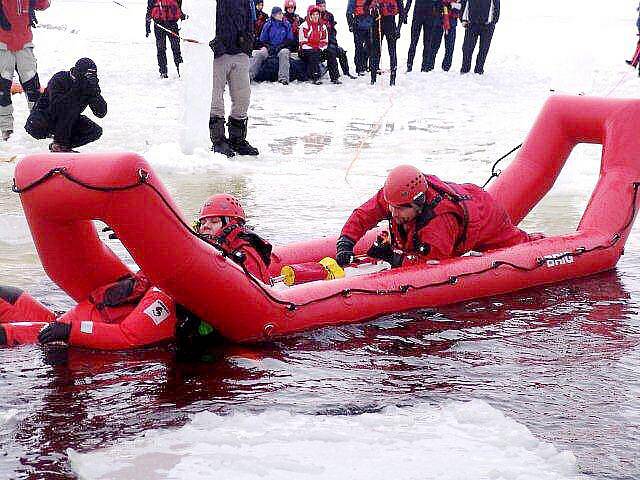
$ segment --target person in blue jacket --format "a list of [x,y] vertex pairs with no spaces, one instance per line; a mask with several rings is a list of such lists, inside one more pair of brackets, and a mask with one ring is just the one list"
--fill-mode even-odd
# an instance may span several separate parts
[[476,74],[484,74],[484,66],[496,25],[499,19],[500,11],[500,0],[463,0],[461,7],[461,23],[465,30],[465,34],[463,44],[463,58],[461,74],[470,72],[473,52],[479,38],[479,49],[474,70]]
[[276,6],[272,9],[271,16],[262,29],[260,37],[260,41],[263,47],[258,50],[253,52],[250,68],[250,76],[253,80],[258,73],[264,61],[271,56],[277,56],[279,65],[278,76],[278,81],[284,85],[288,85],[290,78],[290,62],[291,48],[295,43],[291,25],[284,17],[283,11],[280,7]]

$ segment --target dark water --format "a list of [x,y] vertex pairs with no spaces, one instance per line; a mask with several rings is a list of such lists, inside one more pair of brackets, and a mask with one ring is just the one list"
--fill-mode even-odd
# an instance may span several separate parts
[[388,405],[439,404],[453,400],[483,399],[531,429],[535,436],[575,453],[581,473],[596,479],[636,479],[640,477],[640,397],[640,322],[637,311],[640,297],[640,279],[636,274],[638,261],[624,258],[617,270],[584,279],[439,309],[394,315],[363,324],[317,330],[275,343],[250,347],[228,346],[217,350],[206,362],[191,364],[177,363],[170,347],[124,353],[70,351],[65,359],[47,356],[36,346],[0,350],[0,412],[17,409],[16,417],[0,427],[0,478],[74,478],[66,459],[66,448],[86,451],[125,440],[148,429],[183,425],[192,413],[207,410],[222,413],[241,410],[259,411],[277,406],[295,412],[335,415],[348,415],[377,410]]

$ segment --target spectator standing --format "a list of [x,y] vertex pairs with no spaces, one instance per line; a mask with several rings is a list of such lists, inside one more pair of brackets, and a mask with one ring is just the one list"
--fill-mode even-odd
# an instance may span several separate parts
[[33,108],[40,96],[40,85],[34,52],[33,37],[31,30],[37,23],[34,10],[46,10],[50,4],[49,0],[0,0],[0,136],[3,141],[7,141],[13,132],[14,126],[13,109],[11,95],[11,88],[14,72],[17,71],[19,79],[26,96],[29,109]]
[[462,0],[461,11],[461,21],[462,25],[465,29],[465,34],[463,44],[463,59],[461,71],[462,74],[468,73],[471,67],[473,51],[479,38],[479,47],[474,70],[475,74],[483,74],[485,61],[488,54],[494,31],[500,15],[500,0]]
[[348,61],[346,51],[338,45],[337,36],[337,31],[335,27],[337,23],[333,14],[326,9],[326,0],[316,0],[316,5],[320,13],[320,21],[326,25],[329,36],[329,41],[325,56],[327,61],[332,83],[342,83],[339,81],[338,60],[344,74],[352,79],[357,77],[350,75]]
[[[246,141],[248,124],[247,113],[250,102],[249,58],[253,47],[256,12],[252,0],[218,0],[216,6],[216,37],[209,43],[214,53],[212,99],[209,126],[213,151],[231,157],[236,154],[245,155],[259,155],[258,150]],[[224,93],[227,83],[232,103],[231,112],[227,123],[229,135],[228,140],[225,134],[225,123]]]
[[179,66],[183,61],[181,54],[178,21],[188,18],[181,10],[182,0],[148,0],[147,5],[147,11],[145,20],[146,38],[150,33],[150,25],[152,20],[154,24],[154,33],[156,41],[157,55],[160,77],[163,78],[168,78],[167,68],[166,45],[167,36],[168,37],[178,75],[180,75]]
[[371,0],[348,0],[347,13],[346,13],[349,30],[353,33],[355,50],[354,59],[357,75],[364,76],[369,68],[371,53],[372,43],[373,17],[371,16],[370,9]]
[[[422,58],[421,71],[425,72],[428,71],[429,58],[434,47],[434,40],[437,36],[437,31],[442,29],[442,21],[441,16],[442,4],[442,0],[416,0],[415,2],[411,26],[411,37],[407,60],[407,72],[411,72],[418,42],[422,32],[423,40],[423,54]],[[408,0],[403,18],[403,23],[407,24],[408,14],[412,4],[412,0]]]
[[390,61],[390,86],[395,85],[397,64],[396,42],[399,37],[400,27],[399,21],[396,26],[396,16],[400,15],[401,19],[404,16],[402,0],[373,0],[370,7],[374,20],[372,35],[371,64],[371,84],[375,84],[379,66],[381,52],[382,40],[386,37]]

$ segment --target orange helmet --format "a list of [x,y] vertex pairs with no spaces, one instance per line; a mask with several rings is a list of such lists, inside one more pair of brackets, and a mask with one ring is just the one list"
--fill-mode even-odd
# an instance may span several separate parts
[[233,217],[245,221],[245,213],[240,203],[234,196],[227,194],[216,194],[207,199],[201,208],[198,220],[202,220],[208,217]]
[[410,205],[420,198],[428,189],[428,184],[424,174],[415,167],[408,165],[400,165],[392,170],[388,175],[383,188],[384,201],[393,206]]

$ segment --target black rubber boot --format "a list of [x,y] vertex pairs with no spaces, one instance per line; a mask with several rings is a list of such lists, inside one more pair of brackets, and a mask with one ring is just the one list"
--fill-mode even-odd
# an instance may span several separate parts
[[259,154],[258,149],[249,144],[246,140],[247,132],[247,127],[248,119],[238,119],[231,117],[229,117],[227,125],[229,134],[229,143],[232,149],[239,155],[248,155],[255,156]]
[[221,153],[229,157],[233,157],[235,153],[225,135],[225,125],[223,117],[213,116],[215,117],[210,117],[209,125],[210,133],[210,137],[213,145],[211,150],[217,153]]

